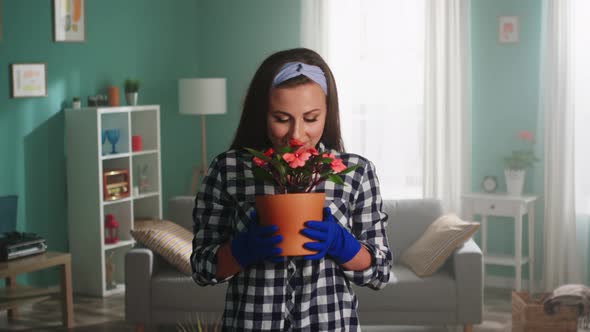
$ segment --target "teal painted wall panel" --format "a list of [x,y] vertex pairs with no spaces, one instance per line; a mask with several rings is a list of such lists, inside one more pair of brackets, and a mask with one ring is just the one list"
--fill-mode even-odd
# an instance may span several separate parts
[[[265,0],[247,1],[225,0],[212,1],[203,0],[199,2],[199,43],[200,55],[199,62],[200,74],[206,77],[226,76],[228,87],[228,114],[207,116],[208,152],[209,160],[219,153],[227,149],[231,143],[240,118],[242,104],[248,85],[258,66],[267,56],[276,51],[299,46],[299,37],[300,1],[280,0]],[[198,119],[190,120],[196,130],[191,133],[191,140],[198,142],[200,137]],[[193,150],[200,155],[200,145]],[[193,163],[198,162],[196,156]]]
[[[174,160],[184,152],[182,132],[189,130],[177,113],[176,81],[178,77],[195,74],[197,70],[197,0],[177,0],[173,2],[149,0],[117,1],[113,0],[87,1],[86,22],[86,43],[53,43],[51,1],[19,0],[4,0],[2,6],[4,39],[0,42],[0,156],[0,194],[19,194],[18,230],[38,233],[46,238],[51,250],[68,251],[67,235],[67,202],[64,147],[64,118],[62,110],[75,95],[81,96],[85,105],[86,96],[102,92],[110,84],[118,85],[122,89],[122,81],[129,76],[141,79],[140,104],[161,104],[161,119],[164,198],[181,192],[178,183],[185,180],[174,171]],[[47,62],[48,97],[40,98],[10,99],[9,65],[16,62]],[[33,274],[29,280],[34,283],[55,283],[57,279],[54,273]]]
[[[541,2],[536,0],[513,1],[509,0],[473,0],[471,12],[472,34],[472,105],[473,109],[472,130],[473,138],[472,175],[473,191],[481,191],[480,184],[485,175],[495,175],[499,180],[498,192],[505,192],[506,188],[503,171],[503,158],[512,152],[517,142],[517,133],[521,130],[529,130],[541,137],[537,129],[538,123],[540,51],[541,15]],[[490,252],[509,254],[514,254],[514,223],[504,218],[490,217],[488,223],[488,247]],[[514,44],[499,44],[498,39],[498,17],[503,15],[520,17],[520,34],[519,42]],[[535,253],[537,265],[535,273],[538,277],[541,270],[542,238],[542,200],[536,203],[536,234]],[[538,162],[533,169],[527,172],[525,187],[525,193],[542,193],[542,164]],[[491,275],[513,277],[514,268],[488,266],[487,273]],[[528,236],[523,242],[523,253],[528,255]],[[523,275],[528,277],[528,267],[524,266]],[[536,146],[536,151],[541,151],[542,146]]]

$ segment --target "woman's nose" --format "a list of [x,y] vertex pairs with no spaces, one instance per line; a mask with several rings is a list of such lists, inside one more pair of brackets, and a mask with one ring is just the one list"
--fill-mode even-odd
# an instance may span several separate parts
[[304,134],[304,127],[301,121],[296,120],[293,125],[291,135],[290,135],[292,139],[296,139],[300,140],[303,138]]

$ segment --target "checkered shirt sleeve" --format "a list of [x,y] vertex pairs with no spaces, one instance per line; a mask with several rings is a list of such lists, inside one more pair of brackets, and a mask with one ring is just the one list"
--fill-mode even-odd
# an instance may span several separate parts
[[353,271],[345,270],[344,273],[352,282],[360,286],[367,286],[374,289],[380,289],[384,288],[389,280],[390,267],[393,261],[392,254],[388,245],[386,231],[387,220],[388,216],[382,210],[382,201],[379,189],[378,179],[375,173],[375,168],[372,162],[364,159],[365,165],[358,188],[352,214],[352,233],[357,239],[363,245],[367,248],[372,257],[372,263],[370,267],[362,271]]
[[233,218],[235,218],[235,207],[232,201],[228,199],[228,195],[223,186],[224,182],[218,165],[218,157],[212,163],[203,181],[201,188],[195,200],[195,206],[193,210],[193,231],[195,235],[193,239],[193,252],[191,255],[191,264],[193,272],[192,276],[195,282],[201,286],[212,285],[231,279],[231,276],[223,280],[219,280],[216,275],[217,267],[217,252],[222,244],[228,241],[233,231]]

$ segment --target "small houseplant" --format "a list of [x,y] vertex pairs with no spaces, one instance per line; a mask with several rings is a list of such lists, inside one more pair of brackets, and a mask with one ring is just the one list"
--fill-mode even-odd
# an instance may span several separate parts
[[510,155],[504,158],[505,168],[504,172],[505,174],[507,189],[508,194],[518,196],[522,194],[526,172],[527,169],[533,167],[535,162],[539,161],[535,154],[533,147],[535,143],[534,135],[528,131],[520,131],[518,134],[518,138],[521,146],[517,149],[513,150]]
[[137,105],[138,93],[138,89],[139,91],[140,84],[139,80],[133,79],[126,79],[124,82],[124,88],[126,96],[126,100],[128,105]]
[[77,109],[81,108],[81,102],[80,97],[76,96],[72,98],[72,108]]
[[265,151],[259,151],[249,148],[245,149],[254,156],[252,169],[254,178],[273,185],[277,190],[277,195],[256,196],[256,206],[260,219],[261,224],[270,225],[276,225],[280,228],[276,233],[283,236],[283,241],[278,245],[282,250],[282,256],[296,256],[313,254],[314,252],[304,248],[303,244],[311,240],[299,233],[307,220],[322,220],[322,211],[325,204],[325,192],[312,192],[319,184],[325,181],[331,181],[341,185],[345,184],[341,176],[350,172],[359,167],[358,165],[347,167],[342,160],[329,153],[320,153],[314,148],[305,148],[302,143],[296,140],[290,140],[289,145],[276,150],[272,148]]

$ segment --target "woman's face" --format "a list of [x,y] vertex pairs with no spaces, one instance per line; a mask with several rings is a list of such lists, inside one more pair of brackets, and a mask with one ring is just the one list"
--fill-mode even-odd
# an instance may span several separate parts
[[270,100],[269,111],[267,115],[267,124],[268,136],[275,149],[288,145],[290,139],[296,139],[302,142],[306,148],[315,147],[319,142],[323,133],[324,129],[327,111],[326,96],[320,86],[313,82],[291,87],[287,87],[273,88],[270,93]]

